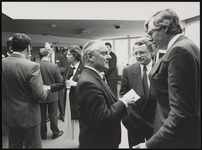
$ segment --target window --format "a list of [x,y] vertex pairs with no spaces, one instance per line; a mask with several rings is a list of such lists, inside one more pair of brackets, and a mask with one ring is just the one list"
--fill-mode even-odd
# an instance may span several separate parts
[[115,47],[114,45],[116,55],[117,57],[117,65],[126,65],[128,62],[128,39],[123,39],[119,40],[115,40]]

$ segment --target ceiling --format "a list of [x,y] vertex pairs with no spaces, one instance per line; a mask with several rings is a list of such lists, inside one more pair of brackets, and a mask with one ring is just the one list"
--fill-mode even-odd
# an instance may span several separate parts
[[[129,2],[69,2],[2,2],[2,31],[9,32],[18,32],[34,34],[53,36],[68,37],[90,39],[110,39],[117,38],[136,37],[141,36],[146,34],[144,30],[144,23],[151,15],[160,10],[168,8],[171,8],[176,11],[179,16],[181,20],[186,19],[200,15],[200,3],[198,2]],[[120,25],[119,29],[114,28],[116,25]],[[51,25],[55,25],[55,27],[51,27]],[[190,12],[186,13],[188,9]]]

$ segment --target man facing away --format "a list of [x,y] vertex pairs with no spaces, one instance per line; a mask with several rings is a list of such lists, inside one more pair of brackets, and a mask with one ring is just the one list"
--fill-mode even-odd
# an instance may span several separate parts
[[[50,128],[53,133],[52,135],[52,139],[55,139],[59,137],[63,134],[63,131],[60,131],[58,127],[58,92],[53,92],[55,93],[49,92],[47,97],[46,100],[46,101],[40,103],[41,113],[41,137],[43,140],[47,139],[47,132],[46,113],[48,108],[48,113],[50,120]],[[63,82],[63,78],[60,73],[59,68],[57,65],[49,62],[49,56],[50,54],[48,49],[42,48],[41,48],[38,53],[39,57],[40,57],[40,61],[39,61],[42,78],[44,85],[53,85],[57,86],[57,84],[61,84]]]
[[31,51],[31,40],[26,34],[16,33],[12,39],[12,45],[13,53],[8,57],[2,60],[2,118],[3,124],[9,128],[9,148],[23,148],[23,142],[26,149],[27,148],[42,148],[40,133],[40,129],[41,115],[40,111],[39,102],[46,99],[47,95],[45,87],[44,89],[39,65],[37,63],[27,60],[28,56]]

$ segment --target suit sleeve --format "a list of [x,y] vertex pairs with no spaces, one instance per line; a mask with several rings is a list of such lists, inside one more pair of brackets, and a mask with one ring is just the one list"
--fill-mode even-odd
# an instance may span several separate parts
[[129,85],[128,87],[129,82],[128,84],[129,81],[128,80],[126,68],[124,68],[123,71],[121,81],[120,95],[120,97],[121,97],[129,91]]
[[93,123],[96,128],[102,130],[107,130],[111,128],[118,123],[120,123],[122,118],[127,114],[127,111],[125,106],[123,102],[119,101],[116,102],[108,108],[106,101],[112,101],[108,99],[106,99],[111,97],[108,97],[103,95],[103,90],[98,86],[93,83],[89,82],[84,82],[84,83],[80,85],[80,87],[79,94],[77,94],[79,101],[82,99],[82,107],[84,108],[90,119]]
[[117,59],[116,55],[113,53],[112,54],[112,58],[109,62],[109,68],[106,72],[105,70],[105,74],[106,78],[111,74],[114,69],[116,69]]
[[55,80],[55,84],[51,84],[50,87],[51,87],[51,91],[52,93],[60,90],[64,88],[65,86],[65,81],[60,73],[59,68],[56,64],[55,67],[55,71],[54,72]]
[[43,100],[45,100],[47,96],[47,92],[43,89],[43,83],[41,74],[39,65],[37,64],[32,68],[31,68],[29,77],[28,81],[29,79],[29,84],[31,88],[33,96],[34,96],[34,98],[40,101]]
[[182,139],[185,132],[189,130],[189,127],[195,118],[196,114],[196,103],[193,101],[196,100],[197,83],[197,79],[196,74],[199,73],[198,70],[196,61],[192,55],[186,50],[182,48],[177,47],[171,51],[168,57],[168,91],[170,111],[167,118],[164,123],[161,127],[146,143],[147,147],[149,148],[170,147],[176,147],[172,144]]

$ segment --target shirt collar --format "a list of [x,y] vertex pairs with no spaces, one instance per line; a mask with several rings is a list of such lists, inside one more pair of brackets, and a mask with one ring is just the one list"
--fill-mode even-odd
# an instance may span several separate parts
[[176,35],[169,41],[167,49],[168,51],[170,48],[175,42],[182,34],[178,34]]
[[12,54],[15,54],[20,55],[25,58],[26,58],[24,55],[19,52],[14,51]]
[[[146,65],[148,73],[152,68],[152,59],[149,64]],[[142,71],[143,69],[144,65],[140,64],[141,68]]]
[[85,67],[93,70],[103,79],[103,73],[94,68],[90,66],[85,65]]
[[73,66],[71,63],[71,67],[75,67],[75,69],[76,71],[80,63],[80,61],[75,65]]

